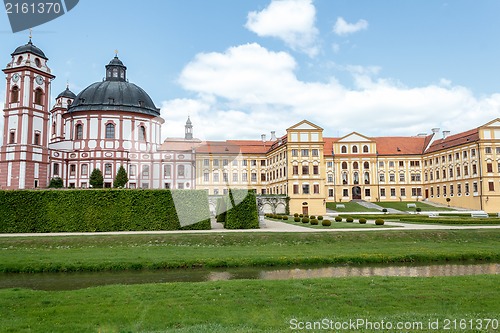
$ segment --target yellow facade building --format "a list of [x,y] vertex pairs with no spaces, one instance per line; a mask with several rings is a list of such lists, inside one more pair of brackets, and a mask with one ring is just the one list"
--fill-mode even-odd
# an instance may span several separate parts
[[202,142],[196,149],[196,189],[206,189],[212,195],[225,194],[229,188],[247,188],[259,194],[289,196],[290,212],[317,215],[326,214],[326,202],[345,202],[353,200],[363,200],[371,202],[388,201],[428,201],[476,210],[491,212],[500,212],[500,118],[474,129],[453,135],[443,130],[441,138],[438,128],[429,135],[424,134],[408,137],[370,137],[354,132],[340,138],[323,137],[323,128],[305,120],[288,128],[286,135],[276,138],[273,134],[268,142],[263,135],[261,140],[235,140]]

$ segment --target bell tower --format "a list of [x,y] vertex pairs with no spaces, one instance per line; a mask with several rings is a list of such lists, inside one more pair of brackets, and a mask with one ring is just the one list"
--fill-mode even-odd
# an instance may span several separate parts
[[185,139],[188,140],[192,140],[193,138],[193,127],[189,115],[185,125]]
[[5,103],[3,111],[4,122],[2,146],[0,148],[0,189],[27,189],[48,186],[49,155],[48,146],[50,132],[49,121],[49,106],[51,80],[55,79],[47,65],[48,59],[42,51],[32,43],[30,35],[29,42],[17,48],[11,55],[11,60],[3,71],[6,76],[6,90]]

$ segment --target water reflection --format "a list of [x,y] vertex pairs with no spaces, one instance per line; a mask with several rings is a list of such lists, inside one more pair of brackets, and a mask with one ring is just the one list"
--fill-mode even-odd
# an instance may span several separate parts
[[38,290],[71,290],[113,284],[134,284],[180,282],[195,282],[246,279],[279,280],[332,277],[360,277],[383,276],[423,277],[442,276],[453,276],[487,274],[500,274],[500,264],[491,263],[489,264],[475,264],[471,265],[457,264],[433,265],[404,265],[394,266],[384,265],[362,266],[340,266],[318,267],[312,268],[308,267],[284,268],[280,269],[272,268],[244,268],[222,269],[187,269],[148,271],[143,271],[71,273],[15,274],[0,274],[0,288],[28,288]]

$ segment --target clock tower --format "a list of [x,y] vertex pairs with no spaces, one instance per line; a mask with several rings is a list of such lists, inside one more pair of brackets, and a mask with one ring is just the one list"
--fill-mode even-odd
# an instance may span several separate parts
[[55,79],[47,65],[48,59],[42,51],[33,44],[30,37],[29,43],[19,47],[11,54],[12,58],[3,71],[6,76],[6,93],[4,110],[3,141],[0,150],[0,189],[29,189],[48,186],[49,156],[48,146],[50,129],[49,127],[50,93],[51,80]]

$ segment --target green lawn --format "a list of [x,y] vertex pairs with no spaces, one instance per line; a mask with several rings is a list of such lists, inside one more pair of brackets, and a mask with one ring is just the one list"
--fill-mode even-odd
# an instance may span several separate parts
[[390,208],[402,211],[415,211],[415,208],[409,208],[408,209],[407,204],[415,204],[417,208],[418,206],[423,211],[451,211],[455,210],[450,208],[444,207],[435,207],[422,202],[408,201],[405,201],[401,202],[376,202],[376,204],[384,208]]
[[[372,322],[389,322],[394,325],[399,322],[415,323],[416,330],[369,330],[360,322],[360,326],[345,330],[328,329],[324,332],[443,332],[445,321],[471,320],[474,325],[481,319],[492,318],[497,320],[500,312],[500,275],[483,275],[481,276],[408,278],[398,277],[336,278],[274,281],[244,280],[193,283],[177,283],[98,287],[72,291],[47,292],[16,289],[0,290],[0,332],[52,332],[56,333],[93,332],[208,332],[298,332],[293,329],[301,322],[328,321],[341,322],[362,319]],[[440,328],[434,331],[427,325],[437,320]],[[479,332],[479,330],[455,330],[450,332]],[[498,330],[490,329],[480,332],[494,332]]]
[[381,232],[303,233],[243,233],[136,235],[0,238],[0,272],[86,271],[191,267],[237,267],[306,264],[370,263],[405,262],[424,262],[454,260],[477,260],[500,261],[500,229],[486,230],[403,231],[387,229]]
[[[334,218],[328,218],[331,222],[331,226],[323,226],[320,220],[318,225],[311,225],[310,223],[294,222],[292,217],[287,221],[280,221],[282,222],[294,225],[308,228],[319,229],[335,229],[358,228],[392,228],[392,226],[385,225],[379,226],[375,225],[373,221],[370,221],[365,224],[359,224],[356,218],[354,222],[350,223],[345,222],[345,220],[341,222],[336,222]],[[280,222],[279,220],[270,219],[272,220]]]
[[[374,209],[370,209],[362,206],[355,202],[327,202],[326,205],[327,209],[333,210],[337,212],[377,212],[380,210]],[[345,205],[345,208],[336,208],[336,204],[340,204]]]

